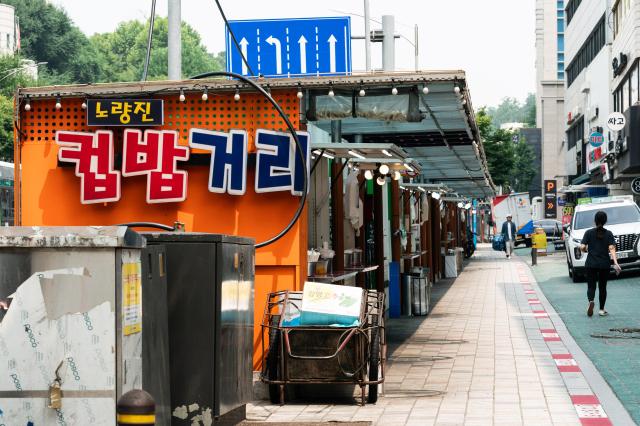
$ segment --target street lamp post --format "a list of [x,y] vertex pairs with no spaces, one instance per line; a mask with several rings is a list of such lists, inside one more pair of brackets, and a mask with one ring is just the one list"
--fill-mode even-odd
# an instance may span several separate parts
[[36,67],[43,65],[45,65],[49,62],[38,62],[38,63],[26,65],[12,69],[8,70],[1,78],[0,76],[0,81],[2,81],[18,73],[19,72],[32,67],[38,68]]

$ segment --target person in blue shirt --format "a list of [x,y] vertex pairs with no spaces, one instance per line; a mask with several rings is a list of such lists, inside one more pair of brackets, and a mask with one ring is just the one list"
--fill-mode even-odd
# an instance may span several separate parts
[[507,217],[507,221],[503,223],[502,227],[501,232],[504,238],[505,244],[506,257],[510,258],[515,248],[516,228],[515,224],[512,221],[512,215],[508,213]]
[[599,292],[599,315],[604,316],[608,315],[605,306],[607,295],[607,282],[611,267],[612,261],[614,270],[618,274],[622,271],[617,261],[615,239],[612,232],[604,228],[607,221],[607,214],[603,211],[598,211],[595,215],[594,220],[596,227],[586,231],[582,239],[580,248],[582,252],[587,252],[587,258],[585,264],[585,270],[588,286],[587,296],[588,298],[588,305],[587,314],[590,318],[593,314],[595,293],[597,284]]

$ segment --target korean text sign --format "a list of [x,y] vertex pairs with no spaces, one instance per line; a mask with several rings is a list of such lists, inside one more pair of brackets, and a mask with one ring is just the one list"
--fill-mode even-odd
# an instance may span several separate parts
[[87,99],[87,126],[159,126],[164,124],[163,109],[163,99]]
[[[247,190],[248,136],[245,130],[233,130],[228,133],[192,128],[189,134],[189,147],[178,145],[178,132],[172,131],[125,129],[123,135],[122,168],[117,171],[114,165],[114,135],[112,131],[100,130],[94,133],[60,131],[56,132],[56,141],[59,147],[58,156],[59,162],[75,164],[75,175],[80,178],[82,204],[120,201],[122,177],[145,176],[147,181],[146,200],[148,204],[159,203],[180,202],[186,200],[188,184],[188,171],[179,169],[178,164],[189,161],[190,148],[210,151],[208,190],[214,193],[227,193],[231,195],[243,195]],[[288,191],[293,195],[302,195],[305,169],[290,133],[258,129],[255,136],[256,154],[255,193]],[[310,141],[307,132],[297,132],[305,158],[307,178],[309,174]]]

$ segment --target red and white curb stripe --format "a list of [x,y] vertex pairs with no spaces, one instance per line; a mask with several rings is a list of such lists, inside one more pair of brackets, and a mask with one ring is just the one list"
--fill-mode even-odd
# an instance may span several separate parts
[[[596,395],[574,395],[570,394],[573,405],[580,420],[583,426],[613,426]],[[518,273],[520,282],[528,299],[528,303],[535,318],[544,319],[549,319],[549,315],[544,308],[540,301],[536,296],[536,291],[531,287],[531,283],[523,267],[518,266]],[[577,373],[582,374],[580,367],[577,362],[570,353],[557,353],[552,355],[559,372],[563,374]],[[556,329],[541,328],[540,331],[545,342],[563,342]]]

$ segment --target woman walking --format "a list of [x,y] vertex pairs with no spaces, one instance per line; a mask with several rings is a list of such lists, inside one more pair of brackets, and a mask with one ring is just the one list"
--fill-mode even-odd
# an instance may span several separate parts
[[587,258],[585,263],[588,288],[587,295],[589,304],[587,314],[590,318],[593,314],[595,293],[597,284],[599,292],[599,316],[609,315],[605,308],[607,293],[606,287],[612,259],[616,274],[620,273],[621,269],[617,262],[615,240],[612,232],[604,228],[607,221],[607,214],[603,211],[598,211],[595,215],[595,223],[596,227],[588,230],[585,233],[580,247],[581,251],[587,253]]

